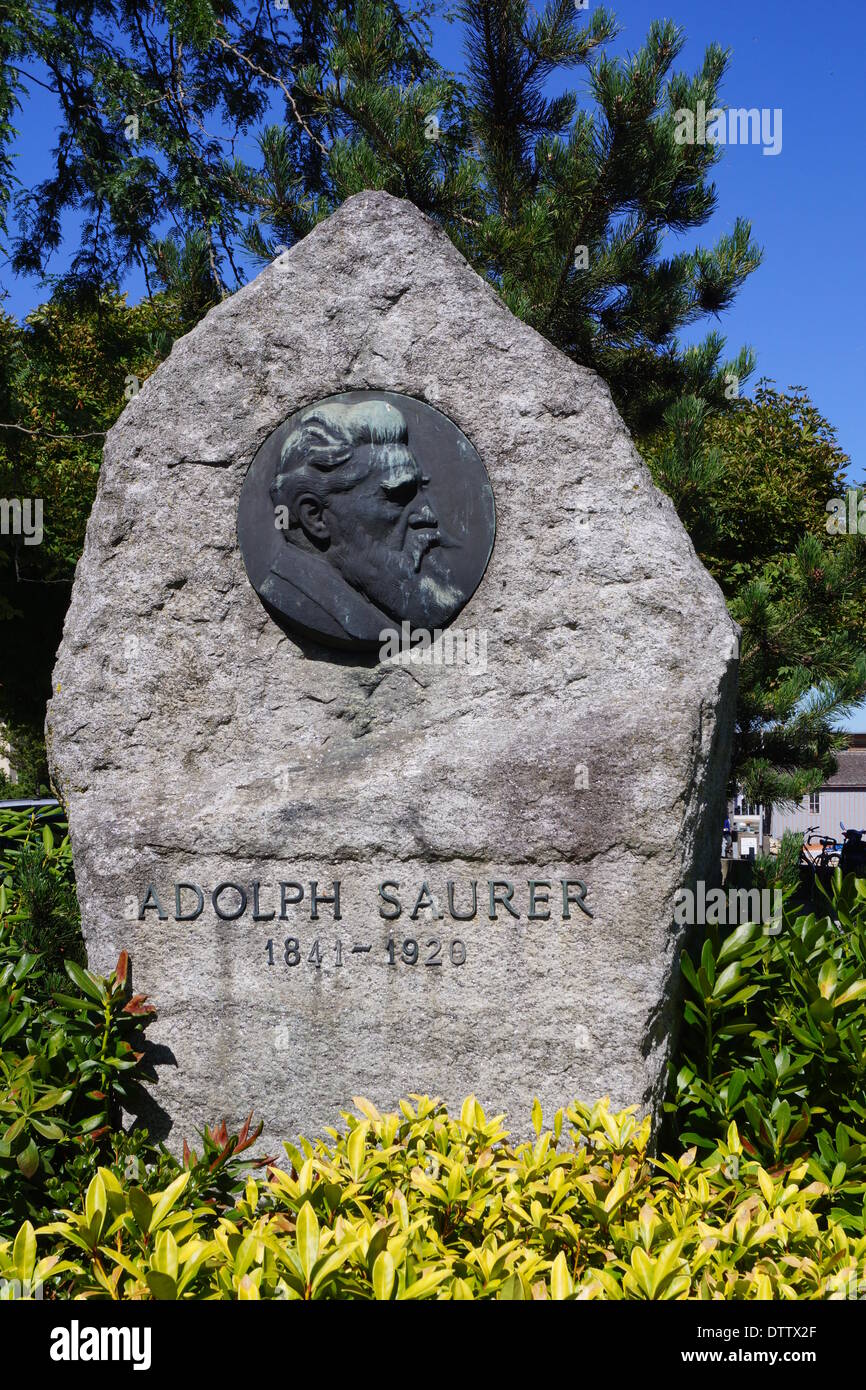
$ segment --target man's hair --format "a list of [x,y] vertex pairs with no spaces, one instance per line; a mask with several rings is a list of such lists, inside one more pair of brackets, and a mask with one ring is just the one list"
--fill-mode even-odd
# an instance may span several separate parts
[[[408,427],[402,412],[383,401],[374,400],[351,405],[336,402],[312,407],[304,412],[283,443],[278,466],[270,491],[272,504],[288,506],[290,527],[300,523],[295,510],[297,500],[307,491],[323,498],[331,493],[349,490],[368,475],[373,463],[373,452],[405,451],[408,446]],[[364,458],[358,458],[358,449],[371,445]]]

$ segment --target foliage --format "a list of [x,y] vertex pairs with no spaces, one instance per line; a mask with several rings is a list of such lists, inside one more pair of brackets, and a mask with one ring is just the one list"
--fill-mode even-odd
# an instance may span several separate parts
[[69,1168],[81,1150],[88,1154],[91,1166],[98,1156],[99,1142],[118,1120],[120,1101],[129,1096],[133,1077],[140,1073],[139,1026],[150,1011],[141,999],[131,999],[126,987],[127,959],[123,954],[111,978],[102,981],[84,969],[68,835],[53,830],[45,814],[0,812],[0,1155],[0,1229],[58,1199],[68,1199],[79,1190],[70,1182]]
[[835,871],[827,915],[793,914],[787,904],[781,931],[774,936],[757,924],[744,924],[722,939],[717,929],[709,927],[698,960],[686,952],[681,959],[687,990],[675,1093],[667,1109],[675,1113],[681,1144],[694,1144],[711,1159],[720,1152],[719,1140],[732,1122],[738,1126],[744,1152],[771,1168],[803,1162],[810,1176],[827,1186],[832,1217],[851,1231],[866,1234],[866,882]]
[[[670,20],[652,23],[644,45],[628,57],[610,58],[604,51],[618,30],[613,16],[597,5],[585,16],[568,0],[551,0],[538,12],[525,0],[461,0],[453,11],[465,43],[466,78],[445,72],[430,55],[429,3],[406,7],[395,0],[291,0],[280,10],[239,0],[197,0],[189,4],[97,1],[82,12],[34,10],[22,0],[9,3],[8,115],[34,73],[57,95],[60,132],[51,176],[16,194],[12,268],[42,274],[61,239],[62,214],[74,206],[84,213],[68,280],[102,290],[135,262],[152,283],[176,284],[179,267],[197,313],[243,282],[242,256],[272,257],[278,244],[291,244],[347,197],[363,188],[382,188],[411,199],[439,223],[515,311],[576,360],[602,372],[630,426],[640,432],[657,426],[667,405],[689,391],[723,408],[731,374],[744,381],[754,364],[746,349],[725,362],[723,338],[714,330],[695,348],[678,342],[681,330],[727,308],[762,256],[742,218],[710,248],[668,251],[664,237],[704,227],[717,205],[711,173],[722,152],[718,144],[678,143],[676,112],[717,105],[730,55],[714,43],[693,76],[675,70],[685,36]],[[584,110],[571,90],[547,94],[578,74],[591,97]],[[256,142],[259,159],[243,160],[236,151]]]
[[806,533],[793,552],[765,565],[758,578],[744,585],[729,605],[732,615],[741,627],[737,722],[731,779],[744,789],[747,799],[766,806],[795,801],[822,785],[837,767],[834,754],[849,741],[838,723],[866,698],[866,658],[862,635],[864,587],[866,583],[866,536],[820,538]]
[[[61,215],[72,206],[84,212],[69,278],[97,288],[118,280],[132,263],[139,265],[151,284],[156,262],[155,245],[168,226],[181,243],[194,236],[205,243],[211,302],[244,281],[238,258],[241,221],[253,191],[238,181],[234,158],[237,143],[260,133],[273,101],[283,102],[293,184],[301,180],[312,195],[323,180],[322,136],[333,138],[308,112],[308,102],[298,88],[297,74],[318,57],[342,6],[334,0],[297,0],[289,7],[229,0],[162,0],[158,4],[96,0],[82,11],[34,9],[24,0],[12,0],[5,6],[10,57],[29,60],[26,70],[10,62],[5,71],[16,101],[22,102],[24,83],[33,73],[56,94],[60,129],[53,172],[33,188],[19,190],[15,198],[16,227],[11,258],[15,270],[44,273],[49,256],[61,240]],[[393,80],[411,82],[429,62],[420,44],[410,36],[414,13],[389,6],[398,24],[387,69]]]
[[737,399],[724,411],[710,411],[704,402],[688,398],[675,403],[667,413],[664,428],[643,443],[643,451],[655,479],[673,499],[703,561],[730,599],[747,583],[760,578],[766,566],[780,555],[793,553],[805,533],[826,540],[827,500],[845,495],[845,475],[851,461],[838,444],[833,426],[823,417],[803,387],[780,392],[767,378],[758,382],[752,399]]
[[826,502],[846,494],[844,471],[850,461],[836,444],[834,432],[801,389],[782,394],[765,382],[759,385],[753,402],[742,402],[726,414],[713,414],[696,398],[684,398],[667,411],[665,428],[643,447],[654,478],[671,496],[702,560],[722,585],[733,617],[741,626],[737,721],[731,776],[732,790],[742,789],[748,801],[766,806],[797,801],[821,785],[836,768],[835,752],[847,744],[838,722],[866,696],[866,609],[866,536],[828,536]]
[[754,886],[760,889],[769,888],[779,888],[783,890],[792,890],[800,885],[800,856],[803,845],[803,836],[801,832],[786,829],[783,833],[776,855],[758,855],[755,860],[754,875]]
[[21,950],[12,934],[14,928],[4,924],[0,941],[0,1153],[0,1222],[5,1223],[76,1193],[66,1168],[81,1148],[88,1153],[90,1165],[98,1158],[98,1144],[118,1122],[120,1103],[133,1095],[143,1056],[138,1049],[141,1021],[152,1011],[141,997],[130,998],[126,987],[127,959],[123,952],[113,975],[103,980],[68,959],[65,970],[76,989],[68,994],[56,989],[46,996],[39,955]]
[[41,728],[74,569],[82,549],[85,526],[93,503],[105,433],[118,417],[127,400],[168,352],[174,335],[184,328],[183,303],[163,295],[133,307],[112,290],[91,294],[60,289],[21,325],[0,312],[0,423],[0,498],[40,500],[43,537],[38,545],[17,534],[0,535],[0,619],[5,660],[0,691],[0,720],[6,727],[15,781],[2,778],[0,794],[19,797],[47,794],[48,774]]
[[14,936],[13,950],[40,956],[40,973],[47,989],[65,986],[65,959],[84,964],[70,841],[65,821],[58,826],[58,815],[48,808],[35,813],[29,810],[0,812],[0,921]]
[[383,1115],[366,1100],[322,1141],[284,1145],[288,1163],[246,1153],[260,1137],[250,1118],[233,1134],[224,1123],[203,1131],[200,1155],[184,1143],[180,1162],[139,1127],[120,1128],[120,1104],[134,1113],[141,1082],[152,1078],[142,1057],[140,1032],[154,1012],[141,996],[131,997],[125,952],[107,980],[66,957],[67,991],[47,986],[51,955],[24,948],[54,942],[14,886],[23,855],[41,842],[49,872],[66,872],[69,842],[44,834],[44,820],[7,814],[0,921],[0,1274],[5,1297],[194,1298],[525,1299],[841,1298],[857,1296],[866,1277],[864,1039],[866,1032],[866,882],[835,878],[831,917],[786,914],[783,932],[772,938],[747,925],[721,941],[711,929],[698,965],[683,957],[690,993],[672,1111],[687,1149],[674,1157],[652,1155],[649,1120],[574,1101],[544,1129],[540,1105],[532,1108],[533,1142],[518,1142],[470,1096],[456,1119],[437,1101],[416,1095]]
[[[9,761],[10,772],[0,770],[0,800],[11,800],[48,798],[51,794],[45,742],[41,727],[32,721],[44,715],[45,698],[38,681],[17,690],[18,700],[13,699],[13,708],[20,708],[20,697],[26,692],[27,699],[26,712],[31,718],[24,722],[6,718],[0,730],[0,754]],[[11,629],[18,628],[20,637],[24,624],[17,620],[5,622],[0,632],[7,638]],[[0,703],[5,704],[10,692],[0,686]],[[52,645],[50,658],[53,662],[56,645]],[[59,642],[59,631],[55,638]]]
[[94,1175],[83,1202],[37,1230],[25,1222],[13,1242],[0,1243],[0,1275],[32,1281],[38,1250],[51,1295],[121,1299],[366,1299],[384,1301],[428,1299],[740,1299],[845,1297],[860,1285],[866,1266],[866,1237],[851,1235],[821,1212],[827,1185],[810,1177],[805,1162],[772,1173],[744,1156],[734,1123],[712,1164],[698,1167],[694,1148],[677,1159],[652,1159],[648,1152],[649,1120],[639,1123],[631,1109],[613,1115],[606,1101],[590,1107],[574,1103],[544,1130],[539,1105],[534,1106],[535,1142],[513,1143],[498,1116],[489,1118],[470,1096],[457,1119],[428,1097],[412,1096],[394,1114],[382,1114],[366,1100],[327,1141],[287,1148],[290,1168],[270,1167],[266,1184],[249,1179],[234,1210],[221,1212],[192,1200],[188,1172],[150,1195],[103,1167]]
[[132,308],[123,296],[108,289],[95,296],[58,289],[52,299],[29,315],[22,325],[0,313],[0,419],[21,426],[0,430],[0,496],[43,499],[44,537],[40,544],[27,546],[20,537],[3,537],[0,554],[6,597],[10,600],[10,579],[70,582],[83,544],[84,530],[93,501],[105,433],[116,420],[129,397],[162,360],[183,325],[177,306],[164,295]]
[[185,1146],[182,1165],[138,1127],[126,1134],[120,1126],[121,1106],[134,1111],[142,1104],[142,1084],[155,1079],[143,1055],[143,1031],[155,1012],[142,995],[132,995],[127,954],[123,951],[113,974],[104,980],[83,967],[85,956],[79,930],[70,847],[65,825],[50,824],[51,812],[0,812],[0,1233],[14,1229],[23,1218],[46,1221],[53,1207],[82,1199],[99,1162],[149,1188],[166,1183],[185,1170],[199,1199],[223,1209],[242,1188],[247,1170],[263,1161],[238,1158],[260,1135],[249,1121],[233,1136],[222,1125],[204,1129],[200,1156]]
[[[724,339],[713,331],[695,348],[683,349],[676,336],[684,327],[726,307],[762,257],[742,219],[712,248],[661,256],[663,236],[701,227],[716,205],[709,174],[720,152],[708,146],[676,144],[675,111],[715,102],[729,56],[712,45],[694,78],[673,71],[685,37],[670,21],[652,23],[645,45],[628,58],[610,59],[602,51],[618,30],[611,14],[595,6],[585,23],[569,0],[554,0],[538,13],[523,0],[463,0],[455,9],[466,39],[466,82],[436,91],[436,75],[407,89],[384,79],[396,24],[374,0],[354,9],[355,34],[337,33],[338,41],[300,81],[313,110],[340,132],[329,161],[334,186],[326,189],[319,211],[365,187],[380,187],[409,198],[440,220],[470,263],[496,286],[511,309],[574,359],[597,369],[609,383],[628,425],[640,434],[654,428],[668,405],[689,390],[723,408],[729,378],[746,379],[754,366],[748,350],[723,362]],[[547,90],[583,68],[593,106],[580,110],[575,91],[548,97]],[[436,138],[429,139],[429,119],[437,119]]]

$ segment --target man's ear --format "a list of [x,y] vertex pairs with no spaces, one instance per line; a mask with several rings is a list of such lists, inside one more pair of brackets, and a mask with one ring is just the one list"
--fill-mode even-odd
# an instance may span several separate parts
[[305,493],[296,502],[296,512],[303,531],[312,539],[318,542],[327,541],[330,537],[330,530],[326,517],[326,511],[321,499],[312,493]]

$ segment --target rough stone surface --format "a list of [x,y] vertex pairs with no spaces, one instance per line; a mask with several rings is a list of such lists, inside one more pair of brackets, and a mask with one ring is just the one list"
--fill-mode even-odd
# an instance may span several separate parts
[[[654,488],[603,383],[515,319],[440,232],[411,205],[379,192],[358,195],[183,338],[111,430],[55,673],[48,725],[52,773],[69,815],[90,966],[107,972],[124,945],[132,955],[134,984],[160,1007],[150,1038],[164,1050],[155,1097],[172,1146],[222,1115],[234,1124],[252,1107],[271,1138],[322,1131],[360,1093],[387,1107],[411,1090],[439,1094],[453,1104],[471,1092],[525,1129],[534,1093],[548,1112],[575,1095],[657,1108],[669,1049],[680,939],[671,917],[676,887],[714,874],[733,714],[736,630],[669,502]],[[246,469],[265,437],[294,410],[330,394],[365,387],[415,394],[449,416],[479,450],[496,493],[497,537],[488,571],[456,626],[486,635],[486,665],[390,666],[288,638],[266,614],[247,578],[236,540],[236,507]],[[279,880],[342,884],[342,922],[289,907],[288,922],[217,921],[209,899],[197,921],[174,922],[173,883],[261,882],[264,912]],[[445,942],[442,968],[388,963],[377,886],[397,879],[404,908],[395,936]],[[563,921],[552,891],[550,921],[527,921],[527,879],[582,878],[594,916]],[[441,908],[451,879],[461,908],[473,879],[479,881],[479,916],[461,924],[408,913],[424,880]],[[511,879],[522,918],[487,919],[486,880]],[[172,918],[136,920],[145,888],[152,881]],[[298,966],[283,963],[283,940],[291,933],[302,945]],[[466,942],[466,964],[447,959],[454,936]],[[307,957],[317,937],[325,957],[319,969]]]

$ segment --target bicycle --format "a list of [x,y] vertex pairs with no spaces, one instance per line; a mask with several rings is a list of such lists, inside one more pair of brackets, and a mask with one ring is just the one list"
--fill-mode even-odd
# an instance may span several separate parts
[[840,866],[844,874],[853,873],[861,875],[866,871],[866,845],[864,841],[866,831],[846,828],[844,824],[840,822],[840,827],[843,831],[844,841],[840,858]]
[[818,825],[807,828],[804,834],[804,840],[800,850],[799,863],[801,867],[807,867],[813,870],[824,870],[839,867],[841,858],[840,847],[833,836],[818,836],[817,840],[821,847],[820,852],[816,854],[809,849],[809,843],[815,831],[819,829]]

